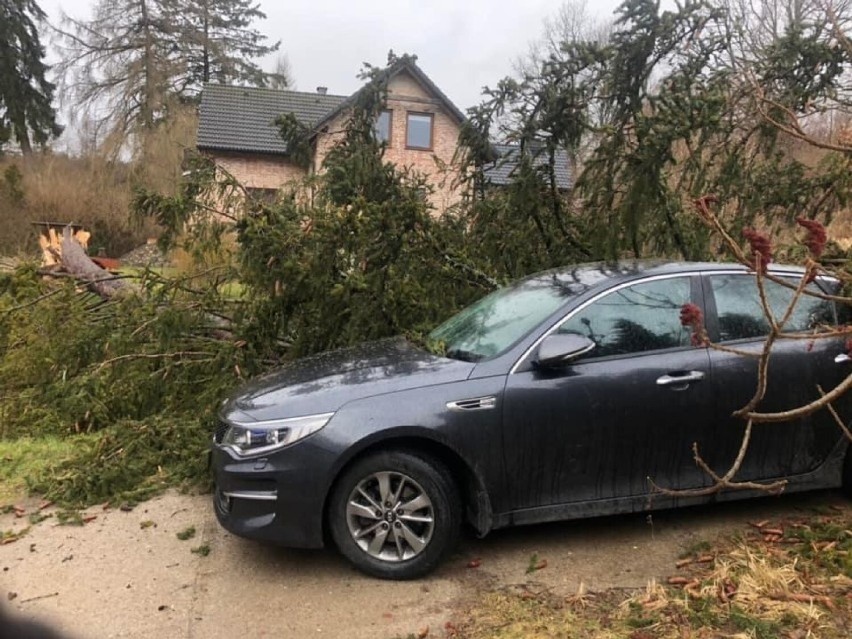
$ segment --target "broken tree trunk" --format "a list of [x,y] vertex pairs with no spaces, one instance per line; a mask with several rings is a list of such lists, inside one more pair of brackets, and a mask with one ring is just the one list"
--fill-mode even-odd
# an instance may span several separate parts
[[[56,230],[56,225],[50,225],[50,223],[37,223],[37,226],[44,227],[41,231],[38,238],[42,251],[42,267],[49,267],[57,265],[59,262],[57,255],[61,254],[61,239]],[[72,225],[66,225],[62,230],[70,229],[73,237],[84,249],[88,249],[88,240],[92,237],[90,233],[79,227]]]
[[75,238],[70,228],[66,228],[63,233],[59,251],[54,251],[55,257],[64,270],[88,286],[92,291],[105,298],[112,298],[120,292],[131,290],[135,287],[130,286],[126,280],[118,278],[113,274],[94,263],[86,253],[83,247]]

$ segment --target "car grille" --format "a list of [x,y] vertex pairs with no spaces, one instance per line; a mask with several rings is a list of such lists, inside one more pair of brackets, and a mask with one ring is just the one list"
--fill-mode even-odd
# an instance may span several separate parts
[[225,435],[229,428],[228,423],[220,422],[215,430],[213,439],[216,444],[221,444],[224,439]]

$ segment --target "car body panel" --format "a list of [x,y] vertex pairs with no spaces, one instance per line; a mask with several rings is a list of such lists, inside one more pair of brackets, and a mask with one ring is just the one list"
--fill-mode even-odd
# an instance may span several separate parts
[[[626,497],[649,493],[649,477],[662,486],[694,487],[701,484],[700,474],[692,458],[691,445],[697,431],[710,428],[713,414],[695,410],[695,406],[712,402],[709,359],[706,349],[691,349],[666,353],[664,362],[657,354],[576,363],[562,372],[525,371],[509,376],[504,413],[507,473],[525,480],[513,484],[510,506],[518,509],[578,501]],[[708,377],[681,390],[656,384],[656,379],[679,370],[701,371]]]
[[[608,499],[597,499],[515,510],[505,513],[497,513],[494,517],[493,529],[519,525],[527,525],[571,519],[581,519],[627,513],[642,513],[674,508],[686,507],[709,503],[734,501],[768,496],[766,492],[758,489],[722,491],[708,496],[670,496],[650,492],[646,495]],[[812,472],[790,478],[784,493],[791,493],[840,487],[842,467],[850,444],[844,440],[838,443],[823,463]]]
[[[336,463],[328,484],[331,489],[331,482],[349,462],[366,450],[383,442],[404,441],[431,441],[447,449],[463,461],[481,489],[489,495],[501,495],[504,490],[505,475],[502,460],[502,447],[500,413],[500,399],[505,381],[505,377],[493,377],[407,390],[359,400],[348,404],[332,421],[323,436],[338,450],[343,451]],[[460,400],[495,397],[494,408],[468,410],[451,410],[446,405]],[[347,423],[345,428],[332,428],[336,420]]]
[[[637,263],[613,267],[596,265],[550,271],[535,277],[558,278],[575,287],[563,306],[498,356],[474,363],[435,356],[400,339],[386,340],[299,360],[238,390],[221,408],[223,422],[264,421],[324,413],[335,413],[323,429],[293,444],[263,456],[241,458],[226,448],[214,445],[213,464],[218,491],[277,490],[276,501],[236,504],[230,513],[217,502],[216,514],[225,527],[240,535],[302,548],[323,545],[324,508],[335,481],[348,466],[366,452],[390,445],[451,455],[473,480],[480,532],[507,525],[643,510],[750,496],[741,490],[699,498],[670,498],[648,492],[648,477],[667,487],[694,488],[709,482],[692,461],[692,443],[697,441],[719,470],[732,461],[743,425],[731,421],[730,412],[754,387],[754,363],[701,348],[679,348],[613,357],[581,359],[555,373],[534,368],[535,346],[576,309],[615,287],[655,278],[691,275],[694,301],[704,308],[710,330],[714,327],[713,306],[701,273],[721,270],[746,274],[745,267],[719,264]],[[747,467],[767,480],[787,471],[799,473],[790,478],[790,490],[838,486],[847,443],[819,417],[816,429],[803,424],[760,427]],[[804,342],[789,342],[780,351],[768,407],[788,407],[811,397],[816,377],[829,387],[843,370],[829,359],[837,344],[816,343],[806,365],[799,365]],[[681,390],[659,387],[655,382],[661,375],[686,370],[702,371],[704,379]],[[780,450],[778,464],[765,461]],[[780,431],[793,441],[777,442]]]
[[[292,547],[313,548],[323,547],[323,525],[322,508],[325,486],[317,482],[315,477],[329,475],[336,456],[332,449],[319,445],[315,438],[309,437],[296,449],[292,447],[263,457],[248,459],[236,459],[228,449],[214,447],[212,461],[217,497],[214,501],[215,513],[222,526],[238,535]],[[267,492],[275,489],[277,498],[273,501],[242,499],[232,499],[232,509],[224,510],[218,498],[221,492]]]
[[466,379],[474,368],[474,364],[437,356],[417,348],[402,338],[390,338],[296,360],[278,370],[250,382],[228,400],[220,413],[226,421],[232,419],[231,410],[259,421],[270,420],[336,411],[346,403],[366,397],[403,390],[407,388],[428,386]]
[[[828,410],[821,410],[800,419],[756,426],[753,430],[750,444],[737,479],[748,481],[770,478],[793,477],[815,472],[844,438]],[[758,408],[759,413],[780,412],[806,405],[819,397],[817,384],[826,390],[834,389],[852,369],[846,362],[836,363],[834,357],[846,351],[843,338],[809,340],[780,338],[773,344],[769,361],[766,393]],[[725,472],[735,457],[741,444],[745,420],[734,414],[751,400],[757,389],[759,355],[766,340],[759,338],[724,341],[725,346],[753,354],[747,357],[728,352],[711,351],[712,382],[717,402],[715,421],[719,426],[698,441],[703,457],[716,472]],[[708,307],[711,311],[709,329],[711,340],[720,341],[721,337],[712,286],[705,280]],[[842,414],[847,414],[852,405],[848,396],[840,398],[836,405]],[[724,268],[712,271],[713,276],[726,273]],[[789,282],[793,285],[799,284],[797,278]],[[739,277],[754,277],[742,273]]]

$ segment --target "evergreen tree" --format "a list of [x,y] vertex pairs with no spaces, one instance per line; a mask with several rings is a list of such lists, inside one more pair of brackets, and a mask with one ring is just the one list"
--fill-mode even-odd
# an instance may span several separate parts
[[181,31],[179,55],[185,70],[181,83],[184,89],[191,92],[198,92],[204,82],[244,84],[251,86],[266,86],[270,76],[252,61],[279,50],[280,41],[271,44],[267,43],[268,38],[252,26],[257,20],[263,20],[267,17],[252,0],[174,0],[170,8],[173,13],[175,23]]
[[45,51],[41,44],[35,23],[44,19],[44,13],[34,0],[0,0],[0,148],[11,139],[16,142],[24,153],[30,153],[33,142],[42,146],[52,137],[57,137],[62,129],[56,122],[56,113],[52,105],[54,85],[46,80],[45,75],[48,67],[43,62]]
[[[507,78],[487,93],[486,102],[474,111],[463,136],[477,143],[490,136],[520,144],[523,156],[528,148],[545,148],[544,157],[515,171],[513,187],[498,195],[480,196],[484,201],[476,220],[484,219],[482,213],[509,210],[532,221],[550,261],[559,260],[574,231],[593,257],[667,255],[690,259],[709,258],[714,247],[709,234],[693,213],[695,199],[710,192],[726,205],[721,214],[737,229],[756,224],[785,224],[804,214],[811,218],[844,204],[852,194],[849,176],[852,152],[846,145],[814,141],[813,133],[826,113],[848,113],[852,105],[852,48],[849,37],[849,11],[833,13],[812,0],[780,0],[773,5],[783,16],[764,32],[749,27],[763,14],[751,15],[751,5],[731,14],[729,4],[740,0],[686,0],[672,10],[663,10],[657,0],[623,0],[607,38],[570,36],[519,79]],[[555,192],[546,193],[556,149],[565,149],[573,159],[570,217]],[[792,139],[819,149],[818,164],[791,144]],[[488,148],[479,142],[470,148]]]

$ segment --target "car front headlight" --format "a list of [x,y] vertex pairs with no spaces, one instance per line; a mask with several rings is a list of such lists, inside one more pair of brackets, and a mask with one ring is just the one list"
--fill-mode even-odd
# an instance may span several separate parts
[[228,429],[222,440],[221,445],[234,451],[237,455],[244,456],[261,454],[279,449],[298,441],[323,428],[335,413],[325,413],[285,419],[254,422],[230,422]]

